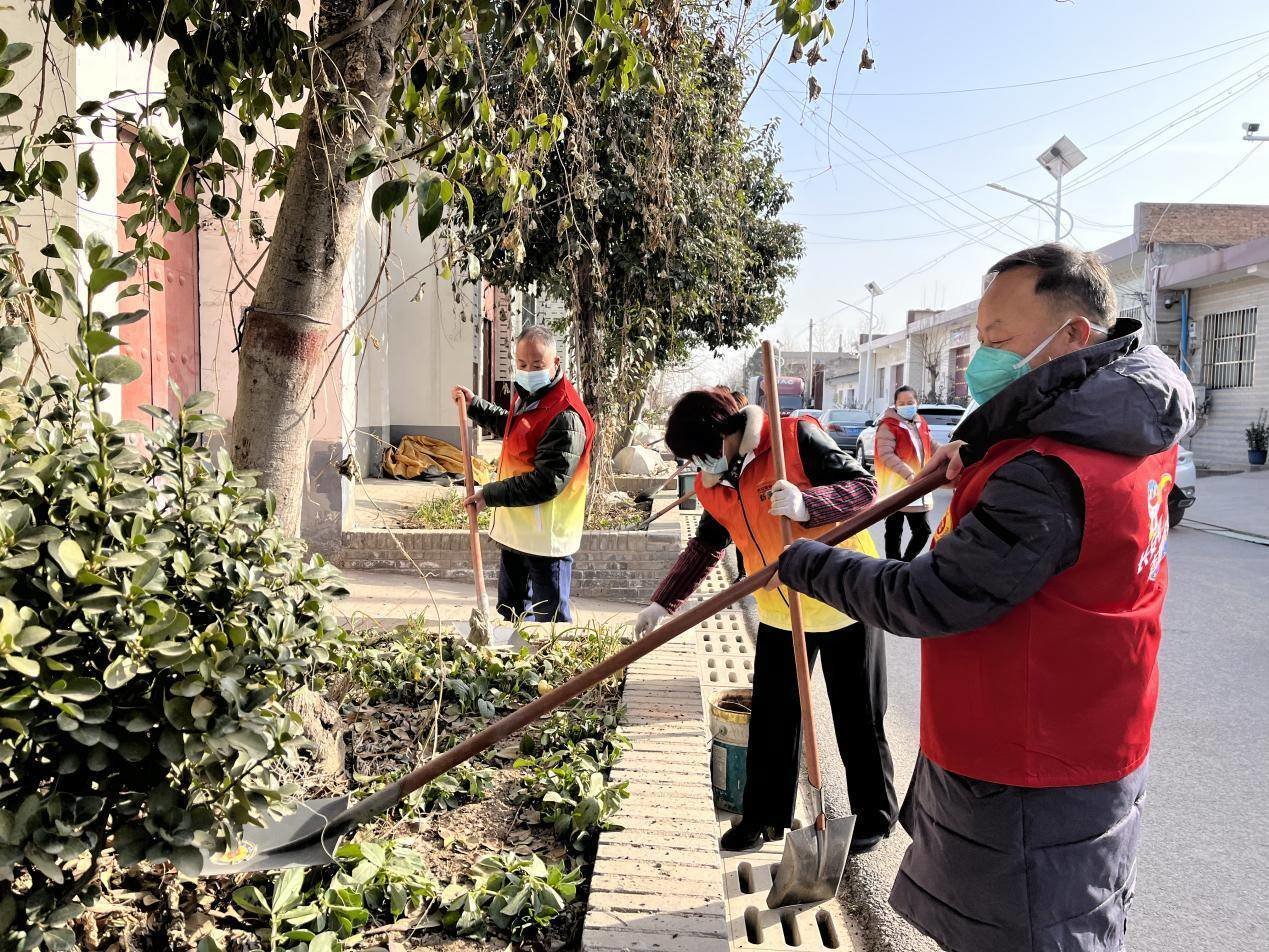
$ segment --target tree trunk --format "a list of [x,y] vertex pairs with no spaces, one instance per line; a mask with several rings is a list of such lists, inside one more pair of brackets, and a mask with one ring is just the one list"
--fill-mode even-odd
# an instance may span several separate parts
[[[241,339],[236,407],[233,420],[231,450],[235,465],[259,472],[259,483],[277,498],[277,519],[286,532],[298,533],[307,461],[308,434],[311,406],[322,369],[329,360],[325,347],[341,296],[342,279],[361,209],[365,180],[346,181],[345,170],[349,154],[368,139],[364,128],[383,115],[394,81],[394,54],[402,34],[405,6],[403,0],[360,30],[331,45],[315,62],[325,66],[313,79],[271,242]],[[356,27],[376,5],[376,0],[321,0],[317,39],[337,37]],[[348,115],[331,118],[325,114],[333,99],[322,89],[343,86],[346,95],[374,115],[368,124]]]

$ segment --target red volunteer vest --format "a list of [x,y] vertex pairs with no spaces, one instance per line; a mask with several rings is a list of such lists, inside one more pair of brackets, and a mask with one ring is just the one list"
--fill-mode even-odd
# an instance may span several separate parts
[[[879,422],[878,426],[887,428],[895,438],[896,454],[913,472],[920,472],[923,465],[922,460],[928,461],[933,452],[931,435],[928,423],[918,414],[916,421],[919,435],[922,445],[923,456],[919,459],[909,432],[900,420],[884,416]],[[879,497],[888,496],[907,486],[909,482],[901,474],[887,467],[879,456],[874,453],[874,464]]]
[[[770,492],[776,477],[771,448],[771,427],[765,419],[763,433],[750,461],[741,472],[738,490],[721,483],[706,487],[698,473],[695,484],[697,495],[703,507],[727,529],[747,568],[753,570],[776,559],[784,549],[779,520],[770,514]],[[781,419],[788,480],[804,491],[813,487],[803,467],[797,435],[799,418]],[[804,627],[808,631],[834,631],[850,625],[853,620],[830,606],[810,598],[802,597]],[[786,630],[791,628],[787,590],[782,586],[776,591],[760,590],[755,593],[761,622]],[[850,538],[842,545],[876,556],[877,552],[867,531]],[[825,531],[827,527],[808,528],[793,521],[793,538],[813,537]]]
[[583,421],[586,437],[582,458],[571,480],[554,499],[536,506],[495,508],[490,536],[493,540],[513,550],[539,556],[564,556],[573,554],[579,549],[583,529],[589,473],[589,458],[596,426],[573,385],[566,377],[547,391],[536,404],[521,413],[518,409],[518,393],[506,424],[498,473],[499,479],[506,479],[532,471],[538,445],[550,424],[562,412],[568,409],[575,411]]
[[976,505],[988,479],[998,468],[1029,450],[1058,457],[1070,466],[1080,480],[1085,500],[1085,530],[1078,562],[1049,580],[1037,593],[993,624],[960,635],[922,640],[921,747],[926,756],[946,769],[971,778],[1024,787],[1056,787],[1095,784],[1121,779],[1139,766],[1147,757],[1158,692],[1157,656],[1167,579],[1168,493],[1174,481],[1176,449],[1139,459],[1081,447],[1046,438],[1009,440],[993,447],[984,459],[964,471],[937,537],[951,530]]

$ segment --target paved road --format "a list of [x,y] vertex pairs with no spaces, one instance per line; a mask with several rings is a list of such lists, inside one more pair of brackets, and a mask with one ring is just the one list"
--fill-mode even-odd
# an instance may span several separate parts
[[[1269,948],[1269,754],[1269,548],[1200,531],[1181,525],[1169,539],[1171,582],[1165,616],[1161,701],[1155,729],[1137,893],[1128,935],[1131,952],[1259,952]],[[924,952],[935,947],[888,914],[884,899],[907,840],[900,830],[884,848],[853,865],[842,897],[849,911],[870,929],[870,948]],[[888,727],[901,788],[906,787],[916,750],[919,662],[916,644],[893,637],[887,642],[891,700]],[[819,716],[827,722],[826,703]]]

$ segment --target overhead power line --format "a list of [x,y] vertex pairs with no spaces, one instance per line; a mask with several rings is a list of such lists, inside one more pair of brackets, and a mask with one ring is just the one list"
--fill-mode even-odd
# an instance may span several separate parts
[[848,95],[863,97],[907,97],[955,95],[1035,87],[1073,81],[1118,73],[1174,61],[1178,59],[1237,44],[1253,38],[1269,36],[1269,31],[1260,31],[1198,49],[1132,64],[1084,73],[1046,79],[996,85],[942,90],[854,92]]

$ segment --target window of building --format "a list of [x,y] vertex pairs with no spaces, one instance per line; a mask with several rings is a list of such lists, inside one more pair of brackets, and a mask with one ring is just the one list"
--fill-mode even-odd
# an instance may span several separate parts
[[960,346],[949,350],[949,395],[951,399],[968,399],[968,393],[966,371],[970,358],[970,345]]
[[904,381],[904,364],[896,364],[893,369],[893,390],[903,385]]
[[1250,387],[1253,383],[1255,340],[1257,308],[1247,308],[1239,310],[1207,315],[1203,319],[1202,369],[1203,383],[1210,389]]

